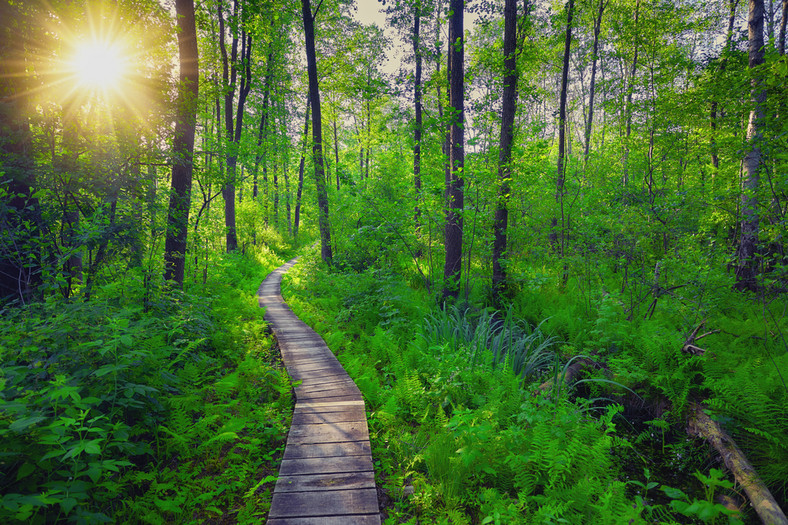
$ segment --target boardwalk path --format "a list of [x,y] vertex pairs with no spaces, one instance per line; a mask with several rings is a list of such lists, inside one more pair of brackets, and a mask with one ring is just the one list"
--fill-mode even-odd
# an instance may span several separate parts
[[380,520],[364,403],[360,391],[318,334],[303,322],[287,307],[280,294],[281,276],[297,262],[293,259],[270,274],[262,283],[257,294],[260,306],[266,308],[265,316],[279,344],[284,363],[292,380],[302,382],[295,390],[296,405],[267,523],[273,525],[380,525]]

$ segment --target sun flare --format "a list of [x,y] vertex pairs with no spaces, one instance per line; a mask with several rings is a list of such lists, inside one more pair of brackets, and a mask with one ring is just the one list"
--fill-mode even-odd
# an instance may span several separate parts
[[77,46],[71,64],[72,72],[81,87],[108,90],[117,88],[126,72],[126,60],[123,52],[118,46],[108,42],[88,41]]

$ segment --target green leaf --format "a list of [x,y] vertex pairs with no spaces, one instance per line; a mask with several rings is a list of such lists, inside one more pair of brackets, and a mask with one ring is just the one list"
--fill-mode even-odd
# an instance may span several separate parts
[[131,335],[127,334],[124,334],[119,337],[120,342],[126,346],[130,346],[129,347],[133,345],[133,339]]
[[25,462],[18,470],[16,478],[17,481],[21,480],[29,475],[35,470],[35,466],[29,462]]
[[67,516],[71,511],[77,504],[77,500],[72,497],[67,497],[62,499],[60,503],[61,508]]
[[86,443],[84,449],[88,454],[101,454],[101,449],[100,444],[102,440],[100,439],[95,439]]
[[30,416],[25,418],[15,421],[9,425],[9,429],[18,432],[20,432],[37,423],[47,418],[43,416]]

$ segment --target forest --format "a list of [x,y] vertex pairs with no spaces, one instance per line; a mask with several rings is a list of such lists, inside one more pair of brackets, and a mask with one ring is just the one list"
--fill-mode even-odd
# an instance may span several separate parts
[[788,524],[788,123],[787,0],[357,0],[0,0],[0,523],[259,523],[266,520],[293,411],[293,386],[254,293],[267,274],[296,255],[300,262],[285,275],[281,293],[294,312],[320,334],[361,390],[366,406],[381,518],[384,524]]

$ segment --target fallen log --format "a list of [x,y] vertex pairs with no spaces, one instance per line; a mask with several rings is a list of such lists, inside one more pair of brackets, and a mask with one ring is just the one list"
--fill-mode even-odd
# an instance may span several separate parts
[[735,479],[743,488],[755,511],[765,525],[788,525],[788,519],[777,504],[767,487],[763,483],[752,466],[730,436],[723,431],[717,422],[713,421],[703,410],[700,404],[691,402],[688,433],[701,437],[708,441],[721,456],[725,465],[733,475]]

